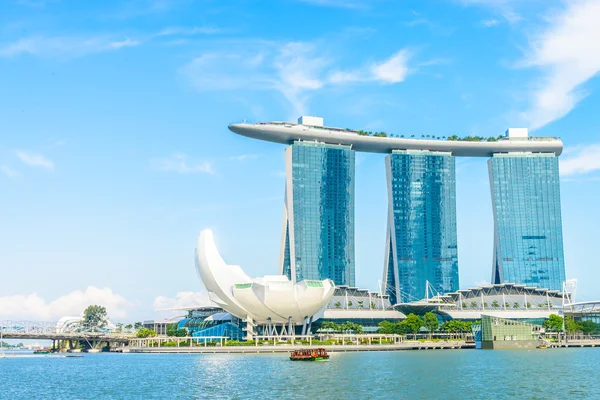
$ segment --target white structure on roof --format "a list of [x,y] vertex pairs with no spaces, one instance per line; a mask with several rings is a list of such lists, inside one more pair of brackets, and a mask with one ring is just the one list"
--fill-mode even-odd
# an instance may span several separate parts
[[528,128],[510,128],[505,132],[505,137],[513,139],[516,138],[521,138],[525,139],[528,138]]
[[302,116],[298,118],[298,124],[304,125],[307,126],[314,126],[323,127],[324,123],[323,119],[322,117],[310,116]]
[[306,280],[296,283],[291,282],[285,275],[270,275],[253,279],[247,276],[239,266],[226,264],[220,255],[215,245],[212,231],[204,230],[200,234],[196,251],[196,263],[199,274],[207,290],[212,301],[230,313],[247,322],[248,340],[255,334],[253,328],[258,324],[267,325],[269,331],[275,331],[275,325],[280,324],[285,331],[286,324],[288,334],[293,333],[293,326],[303,324],[303,335],[312,321],[314,316],[324,308],[334,293],[334,283],[328,279],[322,281]]

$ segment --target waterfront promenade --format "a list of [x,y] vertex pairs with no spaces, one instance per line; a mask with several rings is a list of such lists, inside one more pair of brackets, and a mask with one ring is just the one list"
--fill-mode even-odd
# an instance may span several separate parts
[[[174,338],[168,337],[138,338],[130,340],[128,346],[117,351],[134,353],[197,353],[220,354],[250,354],[287,353],[298,349],[324,348],[329,352],[362,352],[385,351],[418,350],[444,350],[475,349],[476,345],[469,334],[459,338],[411,340],[399,335],[369,334],[357,335],[325,335],[318,339],[312,336],[297,336],[290,340],[256,338],[253,343],[230,342],[224,337],[209,337],[205,338],[191,337]],[[587,339],[575,337],[568,340],[552,341],[547,343],[549,348],[591,348],[600,347],[600,338],[595,337]]]
[[183,353],[234,354],[249,354],[288,353],[298,349],[324,348],[329,352],[350,352],[389,351],[412,350],[439,350],[462,349],[474,349],[476,344],[462,341],[454,342],[405,342],[394,344],[386,344],[358,345],[354,344],[338,345],[298,345],[282,344],[276,345],[240,346],[203,346],[193,347],[189,346],[181,347],[134,347],[130,346],[124,349],[124,352],[137,353]]

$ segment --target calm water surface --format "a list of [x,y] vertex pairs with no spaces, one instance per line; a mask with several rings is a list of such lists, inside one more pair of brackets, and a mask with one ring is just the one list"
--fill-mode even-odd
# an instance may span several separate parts
[[0,399],[201,399],[373,399],[378,398],[401,399],[507,399],[600,398],[600,348],[583,349],[510,351],[457,350],[453,351],[411,351],[360,353],[333,353],[329,362],[290,362],[286,355],[282,355],[87,354],[82,358],[33,357],[0,359]]

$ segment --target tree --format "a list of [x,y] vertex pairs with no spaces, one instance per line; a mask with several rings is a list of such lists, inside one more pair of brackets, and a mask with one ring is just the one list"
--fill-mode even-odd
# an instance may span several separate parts
[[477,308],[477,302],[475,301],[471,301],[470,305],[472,309],[473,307],[473,309]]
[[357,307],[360,309],[364,308],[364,302],[363,300],[359,300],[358,302],[357,300]]
[[385,334],[392,334],[396,333],[396,324],[386,320],[382,321],[377,325],[379,326],[378,333]]
[[565,325],[565,329],[566,333],[571,334],[572,334],[578,331],[582,331],[580,326],[571,316],[567,316],[564,321]]
[[348,321],[344,322],[346,323],[341,324],[340,328],[344,333],[351,332],[362,333],[362,326],[356,323]]
[[525,304],[525,308],[529,309],[532,306],[530,302],[526,302]]
[[513,308],[517,309],[520,308],[520,303],[518,302],[514,302],[513,304]]
[[135,322],[134,327],[134,328],[136,331],[141,329],[143,328],[143,324],[140,322]]
[[118,332],[122,332],[123,328],[123,323],[120,322],[116,324],[116,331]]
[[131,324],[127,324],[126,326],[125,324],[125,329],[127,330],[131,330],[133,327],[133,325]]
[[136,337],[141,338],[155,337],[157,335],[155,331],[147,328],[140,328],[136,334]]
[[586,320],[581,322],[580,327],[583,332],[583,333],[588,335],[598,330],[598,325],[592,321],[588,320]]
[[352,301],[348,301],[347,303],[347,307],[352,307],[353,306],[353,302]]
[[418,316],[412,313],[411,313],[400,323],[405,325],[411,333],[416,334],[423,325],[423,320]]
[[377,307],[375,302],[371,302],[370,305],[370,309],[376,309]]
[[182,329],[178,329],[178,324],[176,323],[172,323],[174,324],[169,324],[167,327],[167,332],[166,330],[167,336],[183,337],[187,337],[188,333],[187,329],[183,328]]
[[466,302],[462,302],[461,307],[464,308],[468,308],[467,303]]
[[434,313],[430,312],[427,312],[423,317],[423,324],[428,331],[431,338],[431,335],[434,331],[438,329],[439,325],[439,322],[437,317]]
[[92,331],[96,331],[106,327],[108,323],[107,312],[105,307],[97,305],[90,305],[84,310],[82,324],[85,330]]
[[451,320],[443,323],[441,328],[444,332],[453,333],[468,333],[471,329],[471,322],[467,322],[458,320]]
[[562,331],[563,322],[563,318],[555,314],[551,314],[548,319],[544,321],[543,325],[548,331],[557,332]]
[[495,299],[492,303],[492,307],[495,308],[499,308],[500,306],[498,301],[496,300]]
[[321,324],[320,329],[329,331],[338,332],[340,329],[339,325],[332,321],[325,321]]
[[337,301],[334,303],[334,307],[337,308],[341,308],[341,302]]

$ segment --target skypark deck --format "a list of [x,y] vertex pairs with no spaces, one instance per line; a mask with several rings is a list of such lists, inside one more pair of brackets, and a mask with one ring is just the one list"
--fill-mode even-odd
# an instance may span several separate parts
[[495,153],[529,152],[534,153],[552,153],[557,156],[561,154],[563,149],[563,144],[560,139],[552,137],[508,137],[493,141],[472,141],[379,137],[361,135],[356,131],[330,127],[305,125],[285,122],[267,122],[258,124],[238,123],[229,125],[229,129],[233,132],[246,137],[284,144],[291,144],[295,141],[308,141],[351,146],[356,151],[380,153],[390,153],[394,150],[419,150],[449,152],[454,156],[477,157],[489,157]]

